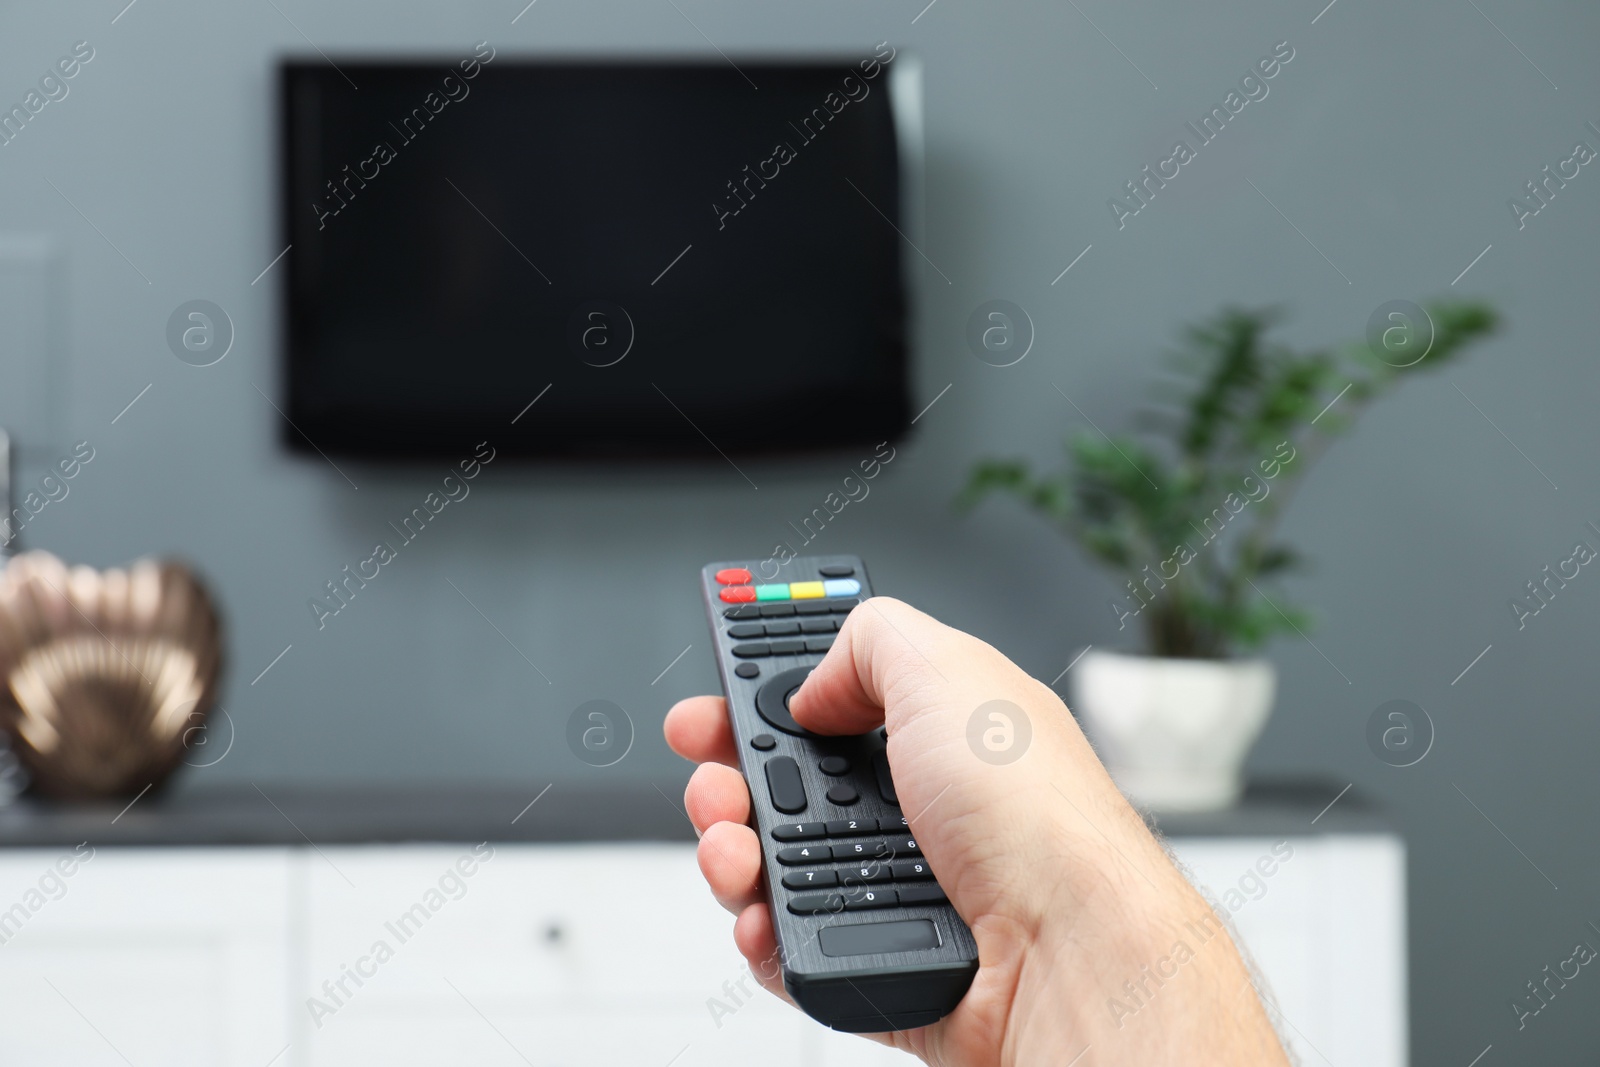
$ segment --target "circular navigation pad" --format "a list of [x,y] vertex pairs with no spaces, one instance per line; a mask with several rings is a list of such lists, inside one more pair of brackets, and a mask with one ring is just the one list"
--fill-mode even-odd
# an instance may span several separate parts
[[789,699],[811,673],[813,667],[799,667],[783,671],[771,678],[759,688],[756,697],[756,708],[761,718],[780,731],[799,737],[817,737],[797,723],[788,710]]

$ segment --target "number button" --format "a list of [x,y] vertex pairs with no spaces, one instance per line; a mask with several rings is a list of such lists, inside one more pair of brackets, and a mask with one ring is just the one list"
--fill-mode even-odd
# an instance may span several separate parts
[[893,907],[899,902],[895,889],[859,889],[854,891],[847,891],[844,895],[845,910],[861,910]]
[[827,833],[827,824],[819,821],[781,824],[772,829],[771,836],[776,840],[784,842],[806,840],[824,837]]
[[827,862],[831,857],[831,851],[827,845],[815,845],[784,848],[777,853],[777,857],[780,863],[787,866],[796,866]]
[[891,868],[887,865],[873,863],[867,866],[859,866],[851,869],[843,874],[842,884],[849,885],[870,885],[891,881],[893,874]]
[[795,871],[786,873],[781,881],[784,887],[792,890],[833,887],[839,884],[838,873],[832,870],[815,870],[811,871]]
[[905,856],[909,857],[921,855],[920,849],[913,837],[908,835],[891,837],[886,844],[891,853],[897,856]]

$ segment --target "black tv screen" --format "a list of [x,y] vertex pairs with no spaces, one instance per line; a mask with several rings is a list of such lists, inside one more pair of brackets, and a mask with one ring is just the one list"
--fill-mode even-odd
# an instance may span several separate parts
[[884,44],[874,55],[812,62],[533,62],[481,47],[438,61],[293,60],[282,64],[283,209],[286,232],[286,440],[299,449],[379,457],[451,455],[487,439],[500,451],[531,456],[702,456],[866,445],[900,435],[909,419],[901,140],[909,63]]

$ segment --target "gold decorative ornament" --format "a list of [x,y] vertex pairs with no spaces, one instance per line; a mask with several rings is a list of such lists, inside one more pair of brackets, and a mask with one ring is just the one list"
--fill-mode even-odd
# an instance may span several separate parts
[[29,552],[11,559],[0,575],[0,717],[14,750],[42,793],[67,800],[134,794],[165,779],[183,758],[188,740],[202,728],[216,697],[222,661],[220,622],[206,589],[188,568],[170,561],[146,560],[102,571],[84,566],[70,568],[47,552]]

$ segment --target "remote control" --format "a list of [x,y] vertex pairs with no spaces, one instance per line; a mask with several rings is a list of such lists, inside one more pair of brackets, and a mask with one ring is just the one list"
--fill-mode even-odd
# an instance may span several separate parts
[[806,1013],[837,1031],[881,1032],[926,1026],[951,1012],[969,988],[978,965],[976,943],[929,869],[901,811],[886,756],[886,732],[880,729],[861,736],[831,737],[809,733],[790,716],[787,701],[828,650],[850,611],[873,594],[862,562],[852,556],[819,556],[777,560],[713,563],[702,570],[702,588],[742,770],[750,787],[754,827],[762,844],[763,869],[786,990]]

